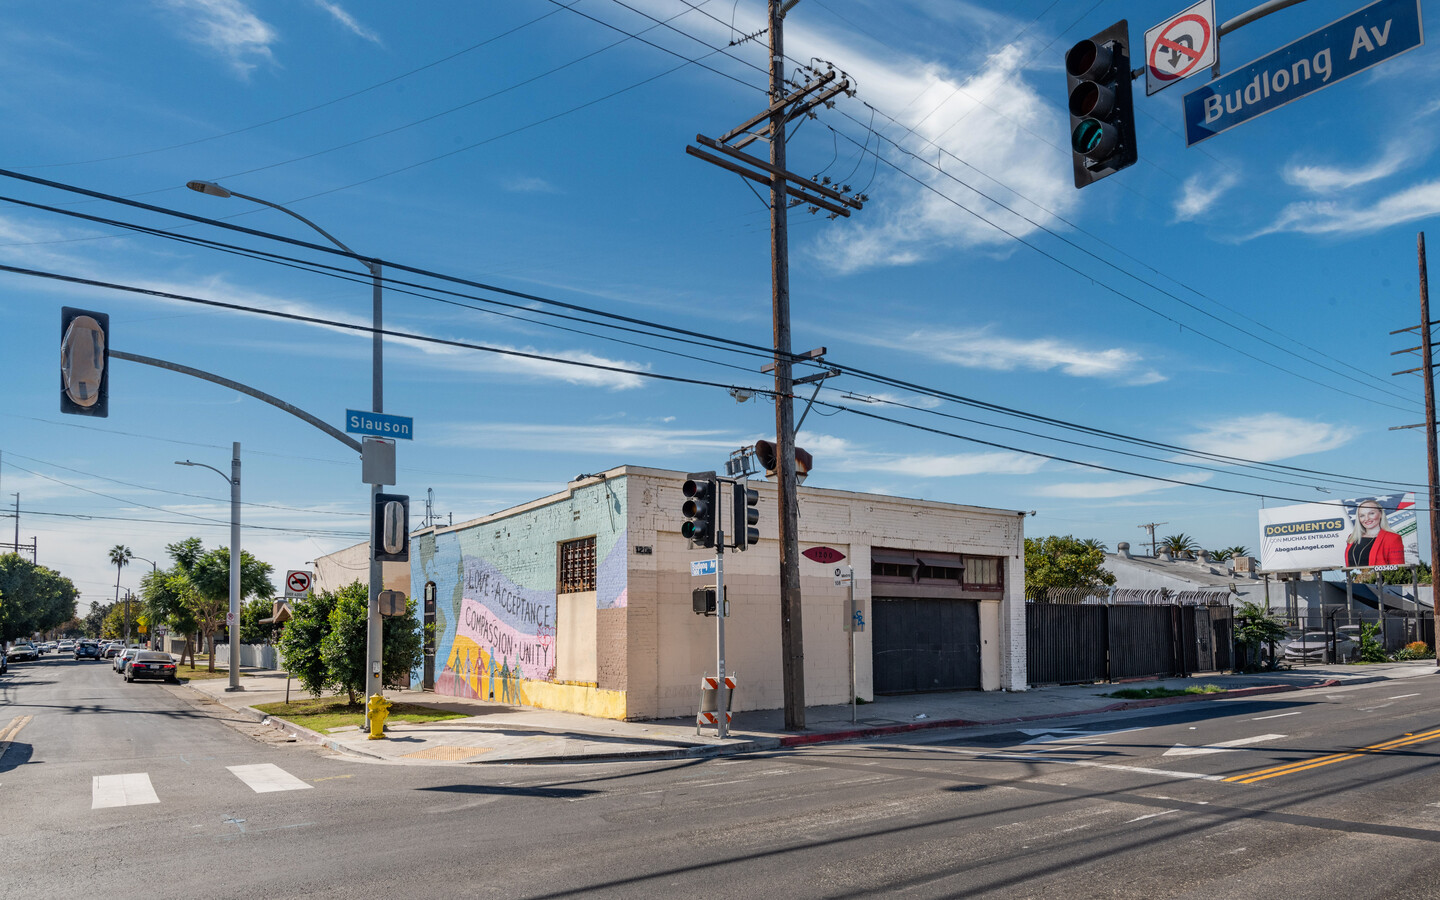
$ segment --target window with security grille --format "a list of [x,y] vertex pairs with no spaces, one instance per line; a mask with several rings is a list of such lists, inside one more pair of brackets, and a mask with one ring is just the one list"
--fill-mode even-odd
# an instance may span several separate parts
[[967,590],[1001,590],[1004,585],[1004,569],[1001,558],[993,557],[965,556],[963,583]]
[[596,590],[596,538],[590,537],[561,543],[559,547],[558,576],[557,593],[592,592]]

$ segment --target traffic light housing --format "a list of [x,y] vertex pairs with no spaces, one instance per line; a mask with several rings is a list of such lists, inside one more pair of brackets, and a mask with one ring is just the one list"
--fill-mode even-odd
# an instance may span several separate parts
[[714,547],[716,526],[716,481],[689,479],[682,485],[682,492],[686,498],[682,506],[682,513],[688,520],[681,525],[681,534],[691,542],[707,548]]
[[372,546],[373,558],[378,561],[408,562],[409,555],[408,496],[382,493],[376,493],[374,503]]
[[[775,478],[779,467],[778,448],[776,443],[760,439],[754,446],[755,456],[762,469],[764,469],[768,478]],[[798,483],[803,483],[813,465],[813,457],[801,447],[795,447],[796,478]]]
[[758,501],[758,492],[750,488],[743,482],[737,482],[731,485],[733,490],[731,527],[733,534],[733,545],[737,550],[744,551],[747,547],[759,543],[759,530],[754,526],[759,522]]
[[1134,107],[1131,84],[1128,21],[1123,19],[1094,36],[1078,42],[1065,54],[1065,66],[1069,91],[1070,135],[1075,186],[1080,189],[1137,162]]
[[62,413],[101,417],[108,417],[109,319],[108,314],[62,306],[61,329],[61,383],[60,408]]

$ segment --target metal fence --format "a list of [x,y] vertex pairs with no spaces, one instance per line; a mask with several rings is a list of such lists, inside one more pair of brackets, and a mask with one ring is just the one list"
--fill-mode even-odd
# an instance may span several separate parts
[[1027,602],[1027,680],[1031,685],[1085,683],[1148,677],[1163,677],[1229,669],[1233,666],[1231,607],[1149,603],[1109,604],[1086,600],[1059,603]]
[[[1357,654],[1362,625],[1378,625],[1375,639],[1387,653],[1393,653],[1416,641],[1424,642],[1431,648],[1435,648],[1435,626],[1433,614],[1425,610],[1408,611],[1361,609],[1351,610],[1337,608],[1329,610],[1287,615],[1285,610],[1272,609],[1270,613],[1287,625],[1287,640],[1303,640],[1307,636],[1324,635],[1331,647],[1326,657],[1335,662],[1348,662]],[[1292,665],[1318,664],[1327,661],[1302,654],[1291,654],[1284,659]],[[1285,649],[1282,645],[1276,650],[1283,655]]]

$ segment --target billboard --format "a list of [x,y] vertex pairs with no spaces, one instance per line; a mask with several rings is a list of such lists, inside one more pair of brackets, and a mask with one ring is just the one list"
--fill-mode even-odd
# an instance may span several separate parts
[[1418,561],[1418,522],[1415,510],[1415,494],[1411,492],[1357,498],[1333,502],[1304,504],[1259,510],[1261,566],[1265,571],[1285,571],[1383,567],[1412,564]]

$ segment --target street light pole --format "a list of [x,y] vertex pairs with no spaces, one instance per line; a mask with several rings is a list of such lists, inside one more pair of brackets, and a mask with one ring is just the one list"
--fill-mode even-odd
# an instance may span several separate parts
[[[237,197],[280,211],[298,220],[365,265],[372,277],[372,412],[383,413],[383,316],[381,263],[377,260],[364,258],[312,221],[280,204],[230,190],[214,182],[191,180],[186,187],[201,193],[222,198]],[[382,586],[382,565],[375,557],[373,544],[370,551],[367,628],[366,674],[365,678],[367,709],[370,696],[378,692],[380,679],[376,677],[382,658],[382,636],[378,597]],[[370,488],[371,541],[375,532],[375,498],[382,486],[373,483]]]
[[[132,554],[132,558],[144,561],[152,562],[152,582],[157,570],[157,566],[156,561],[147,558],[136,556]],[[151,650],[155,649],[155,645],[156,623],[152,622],[150,625],[150,640]]]
[[175,461],[177,465],[204,467],[215,472],[231,483],[230,563],[229,582],[229,609],[227,617],[229,652],[229,684],[226,690],[230,692],[245,690],[239,683],[238,637],[240,617],[241,548],[240,535],[240,513],[241,479],[240,442],[233,442],[232,449],[231,475],[227,478],[222,471],[206,464],[189,461]]

